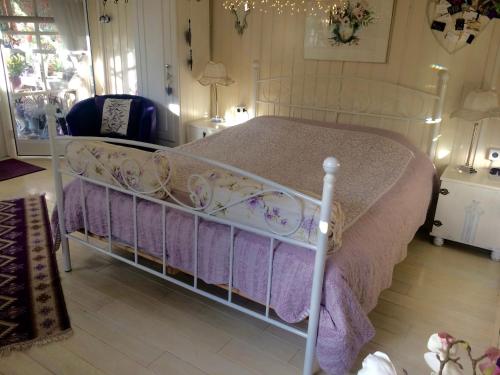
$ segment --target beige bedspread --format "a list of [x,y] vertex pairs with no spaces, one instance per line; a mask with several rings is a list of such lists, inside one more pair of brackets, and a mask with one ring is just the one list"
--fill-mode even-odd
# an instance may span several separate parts
[[[179,147],[180,149],[199,156],[226,163],[296,190],[308,193],[319,198],[322,191],[324,173],[322,169],[323,159],[334,155],[340,163],[335,190],[335,200],[340,203],[345,215],[344,231],[348,228],[397,182],[414,156],[414,152],[404,144],[393,139],[357,128],[342,128],[328,127],[276,117],[259,117],[241,125],[233,127],[202,140]],[[174,162],[174,186],[179,187],[185,186],[188,176],[194,173],[200,173],[210,168],[188,160],[180,160],[175,157]]]

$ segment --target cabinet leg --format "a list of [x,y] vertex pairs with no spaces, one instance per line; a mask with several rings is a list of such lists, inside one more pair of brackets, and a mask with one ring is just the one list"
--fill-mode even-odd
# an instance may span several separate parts
[[491,253],[491,259],[494,261],[500,262],[500,250],[493,250]]
[[440,237],[434,237],[433,241],[434,245],[439,247],[443,246],[444,242],[444,239]]

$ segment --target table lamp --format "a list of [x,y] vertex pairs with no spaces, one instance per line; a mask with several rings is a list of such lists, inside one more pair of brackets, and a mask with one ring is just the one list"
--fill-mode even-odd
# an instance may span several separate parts
[[468,94],[464,101],[463,107],[457,111],[453,112],[451,116],[453,118],[459,118],[470,122],[474,124],[472,133],[472,137],[465,164],[458,167],[458,170],[463,173],[472,174],[477,173],[477,171],[474,167],[474,164],[476,155],[481,132],[481,126],[483,119],[500,118],[500,109],[498,96],[495,90],[475,90]]
[[199,83],[204,86],[213,86],[215,94],[216,112],[216,116],[211,119],[212,122],[222,122],[225,120],[219,116],[218,95],[218,86],[228,86],[233,84],[235,82],[227,74],[226,67],[221,63],[216,63],[211,61],[207,63],[207,64],[202,75],[198,80]]

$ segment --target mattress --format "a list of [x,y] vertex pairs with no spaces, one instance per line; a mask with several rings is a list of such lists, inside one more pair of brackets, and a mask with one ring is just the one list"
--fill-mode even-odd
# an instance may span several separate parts
[[[393,267],[405,258],[408,244],[417,230],[425,221],[432,194],[435,170],[428,158],[398,134],[378,129],[357,126],[307,121],[299,122],[276,118],[257,118],[244,125],[226,130],[205,139],[181,147],[184,151],[236,166],[299,190],[309,190],[314,194],[321,188],[322,172],[320,159],[312,161],[308,156],[316,155],[317,143],[328,149],[328,139],[309,139],[296,144],[291,140],[284,145],[278,142],[284,135],[278,133],[278,140],[263,141],[255,129],[282,127],[286,133],[295,130],[307,134],[324,134],[335,128],[344,137],[339,144],[349,143],[349,134],[364,133],[370,138],[391,140],[387,143],[406,149],[410,156],[406,161],[391,160],[392,150],[387,150],[387,159],[381,160],[353,156],[350,152],[360,153],[359,149],[335,147],[330,152],[339,159],[341,166],[337,182],[336,199],[342,200],[343,207],[358,207],[354,212],[346,212],[349,220],[343,235],[343,244],[340,250],[327,258],[317,348],[317,355],[321,367],[330,374],[343,374],[350,368],[362,346],[374,336],[374,329],[366,315],[375,307],[380,292],[391,285]],[[315,253],[281,242],[274,252],[271,306],[280,318],[290,323],[302,321],[308,316]],[[251,299],[264,303],[266,299],[269,239],[244,231],[236,231],[234,247],[234,262],[233,285]],[[229,277],[230,230],[227,226],[201,220],[198,238],[198,276],[209,284],[226,284]],[[192,273],[193,266],[194,217],[170,208],[166,216],[166,237],[167,261],[170,266]],[[161,211],[158,205],[138,199],[137,210],[138,246],[151,255],[161,257],[162,242]],[[133,245],[132,199],[122,193],[110,192],[111,218],[113,239]],[[84,183],[84,191],[89,231],[99,236],[107,236],[108,231],[104,188]],[[65,187],[65,222],[67,231],[71,232],[83,229],[83,216],[80,197],[80,184],[73,182]],[[384,184],[374,175],[364,182],[365,186],[359,191],[342,181],[357,181],[359,170],[374,171],[384,166],[390,170],[393,182]],[[192,170],[193,165],[175,171],[179,185]],[[316,171],[300,173],[291,181],[291,164]],[[267,147],[268,161],[257,168],[255,158],[263,156],[262,147]],[[372,201],[361,206],[362,194],[372,194]],[[376,141],[364,155],[377,151]],[[281,173],[270,173],[272,169],[279,168],[281,162]],[[259,155],[255,155],[257,146],[253,142],[259,142]],[[254,139],[245,138],[250,133]]]

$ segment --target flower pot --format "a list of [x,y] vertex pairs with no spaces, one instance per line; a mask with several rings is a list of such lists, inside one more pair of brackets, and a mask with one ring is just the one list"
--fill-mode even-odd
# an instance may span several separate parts
[[20,77],[18,76],[11,76],[9,78],[11,85],[14,90],[19,88],[21,86],[22,82]]

